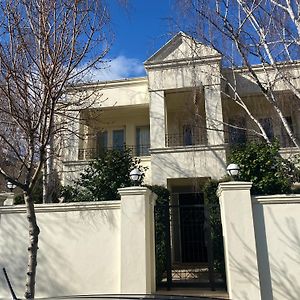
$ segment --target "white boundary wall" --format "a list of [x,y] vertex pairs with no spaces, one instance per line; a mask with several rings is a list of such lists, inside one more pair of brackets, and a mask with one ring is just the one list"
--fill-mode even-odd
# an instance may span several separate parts
[[[120,189],[121,201],[114,201],[58,204],[36,205],[37,218],[40,229],[36,286],[36,297],[52,297],[64,295],[89,294],[149,293],[155,292],[154,232],[153,227],[153,209],[155,197],[148,189],[140,187]],[[28,241],[27,223],[24,206],[1,206],[0,211],[0,266],[6,268],[12,284],[18,297],[22,297],[24,293],[25,273],[27,262],[27,247]],[[11,298],[7,287],[2,271],[0,277],[0,299]],[[127,282],[130,276],[132,282]]]
[[300,195],[282,195],[251,197],[250,192],[251,182],[229,182],[219,184],[219,193],[223,231],[228,291],[230,299],[237,300],[295,300],[300,299]]

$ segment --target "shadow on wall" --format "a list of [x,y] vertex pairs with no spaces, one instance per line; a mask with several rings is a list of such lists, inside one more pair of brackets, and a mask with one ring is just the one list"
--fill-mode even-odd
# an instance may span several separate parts
[[[156,111],[151,114],[151,119],[155,126],[152,125],[151,130],[154,126],[156,129],[151,132],[152,138],[151,142],[155,141],[159,145],[159,149],[155,149],[155,144],[151,152],[151,168],[152,176],[154,175],[152,184],[166,184],[166,178],[208,177],[217,178],[218,179],[224,176],[226,172],[226,152],[224,144],[220,145],[210,145],[206,144],[192,145],[180,145],[172,147],[165,147],[165,129],[164,126],[168,126],[165,121],[165,116],[162,111]],[[218,129],[218,124],[214,121],[215,131],[213,128],[210,132],[208,129],[206,135],[209,135],[213,131],[216,142],[222,140],[223,132]],[[193,124],[198,119],[188,120],[184,117],[191,111],[193,111],[193,107],[187,107],[179,113],[182,115],[181,122],[190,122]],[[180,136],[182,129],[178,127],[176,131]],[[165,96],[160,94],[156,95],[164,100],[165,100]],[[195,126],[203,126],[197,123]],[[207,136],[204,137],[203,141],[207,139]],[[180,124],[175,123],[180,127]]]
[[300,235],[299,216],[280,217],[274,213],[273,209],[259,205],[255,205],[256,216],[255,225],[255,231],[257,242],[258,265],[260,276],[260,280],[262,288],[262,299],[275,299],[298,300],[300,296]]
[[[90,292],[99,292],[101,284],[95,285],[102,271],[104,277],[103,284],[110,285],[115,288],[113,281],[117,271],[115,267],[108,262],[112,260],[118,260],[114,256],[115,249],[119,249],[116,243],[119,239],[119,222],[116,210],[86,210],[85,205],[77,206],[76,210],[70,211],[60,207],[54,212],[46,212],[39,206],[37,216],[40,229],[37,273],[36,282],[36,297],[68,295]],[[27,250],[28,238],[26,217],[24,213],[0,214],[0,266],[6,268],[17,297],[22,297],[25,289],[25,278],[27,262]],[[2,273],[0,279],[0,298],[9,298],[10,294]],[[109,267],[114,268],[115,272],[110,272]],[[98,259],[101,255],[104,259]]]
[[[229,253],[230,257],[231,265],[231,271],[235,273],[238,276],[240,284],[244,286],[245,290],[240,292],[239,295],[234,287],[232,287],[233,293],[233,299],[253,300],[255,299],[250,298],[247,291],[246,291],[246,287],[253,286],[258,287],[259,278],[258,278],[253,274],[257,274],[256,269],[256,254],[251,249],[244,241],[243,237],[239,234],[239,230],[234,226],[236,225],[231,224],[232,230],[235,234],[236,246],[240,248],[240,253],[244,254],[242,259],[240,259],[241,255],[240,255],[238,260],[232,253]],[[264,300],[271,299],[273,298],[262,298]]]
[[156,177],[154,178],[155,184],[165,184],[166,178],[178,178],[201,177],[205,177],[220,178],[224,176],[226,172],[226,160],[225,149],[215,150],[214,147],[206,146],[204,151],[194,148],[185,149],[185,152],[175,150],[171,152],[161,153],[155,153],[155,157],[152,157],[152,171]]

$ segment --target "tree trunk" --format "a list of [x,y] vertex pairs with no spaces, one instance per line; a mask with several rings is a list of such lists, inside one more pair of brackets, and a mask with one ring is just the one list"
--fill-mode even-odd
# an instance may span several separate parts
[[34,299],[35,293],[35,284],[36,272],[37,260],[38,240],[38,236],[40,232],[39,228],[37,224],[34,206],[33,200],[30,194],[25,192],[24,195],[26,206],[29,234],[28,260],[27,270],[26,275],[26,285],[24,297],[27,299]]

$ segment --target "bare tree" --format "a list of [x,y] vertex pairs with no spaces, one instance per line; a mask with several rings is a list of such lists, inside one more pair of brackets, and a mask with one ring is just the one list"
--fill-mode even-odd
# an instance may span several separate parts
[[264,101],[269,104],[293,145],[299,148],[300,145],[284,113],[282,106],[283,90],[289,96],[299,109],[300,103],[299,80],[299,71],[300,65],[297,61],[300,56],[299,40],[300,36],[300,0],[216,0],[212,1],[196,0],[176,1],[180,8],[180,15],[184,23],[183,27],[195,38],[210,46],[222,54],[223,71],[221,75],[225,87],[222,91],[225,98],[233,100],[250,118],[256,125],[255,132],[269,142],[269,138],[263,125],[249,106],[243,94],[243,87],[239,86],[239,77],[243,77],[254,83],[263,97]]
[[[63,96],[67,85],[77,84],[91,68],[99,68],[110,47],[110,36],[108,7],[104,1],[92,0],[77,1],[65,0],[36,0],[30,1],[16,0],[14,1],[2,1],[0,5],[0,131],[1,156],[0,160],[0,175],[13,183],[23,191],[26,206],[29,229],[28,263],[26,277],[25,298],[32,299],[35,295],[35,285],[39,229],[36,218],[32,193],[43,170],[46,161],[50,159],[53,149],[53,136],[62,134],[66,129],[66,119],[78,117],[71,113],[73,108],[83,107],[87,99],[83,92],[70,104]],[[14,164],[14,168],[6,167]]]

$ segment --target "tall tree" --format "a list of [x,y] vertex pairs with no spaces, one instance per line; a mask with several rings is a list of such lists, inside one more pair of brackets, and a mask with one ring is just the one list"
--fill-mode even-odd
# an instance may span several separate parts
[[[176,1],[180,8],[180,16],[183,21],[178,24],[197,39],[217,50],[223,57],[222,65],[226,71],[221,74],[223,82],[226,87],[223,91],[224,97],[232,100],[239,105],[256,125],[255,133],[261,136],[268,142],[270,142],[264,125],[251,110],[243,94],[244,85],[242,88],[238,79],[242,76],[252,82],[258,87],[264,101],[271,106],[274,113],[293,145],[299,148],[300,145],[290,124],[286,117],[282,108],[282,98],[290,97],[290,105],[300,107],[299,76],[299,66],[300,48],[300,24],[299,20],[300,12],[300,0],[215,0],[211,1],[199,0]],[[282,92],[277,91],[285,91],[284,97]]]
[[63,95],[67,85],[78,83],[93,68],[99,68],[110,47],[110,36],[108,6],[105,1],[97,0],[72,1],[68,0],[34,0],[30,1],[18,0],[12,1],[1,1],[0,8],[0,135],[1,154],[0,163],[0,175],[13,183],[23,191],[26,205],[29,230],[28,265],[26,273],[26,279],[25,298],[32,299],[35,295],[35,285],[39,229],[36,218],[32,194],[46,161],[50,160],[54,155],[53,136],[58,135],[66,130],[66,122],[71,118],[78,118],[74,113],[65,113],[75,107],[83,107],[87,96],[82,93],[75,98],[72,103],[67,102]]

